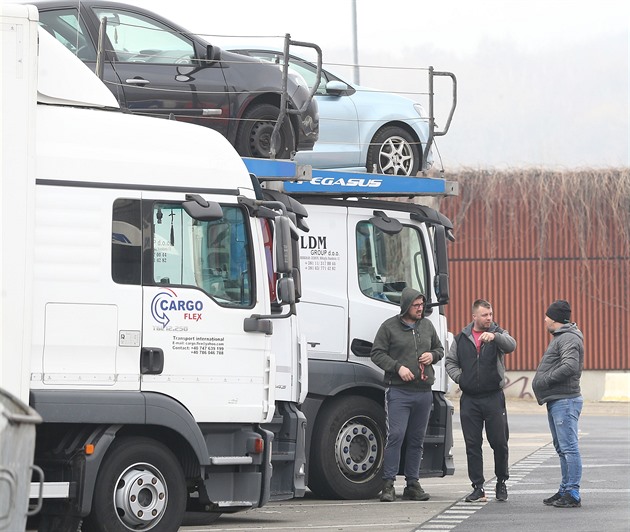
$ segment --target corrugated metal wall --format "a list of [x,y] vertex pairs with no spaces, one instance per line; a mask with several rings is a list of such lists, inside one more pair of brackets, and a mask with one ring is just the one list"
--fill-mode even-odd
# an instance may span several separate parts
[[[629,228],[630,194],[615,195],[614,205],[606,205],[606,193],[589,192],[590,185],[595,192],[600,184],[587,173],[576,182],[565,180],[560,188],[545,184],[546,180],[560,179],[557,174],[527,176],[509,174],[488,176],[474,173],[454,179],[460,182],[460,197],[443,200],[441,210],[454,221],[456,241],[449,246],[451,299],[446,311],[450,330],[456,333],[471,320],[471,303],[478,298],[488,299],[493,305],[495,320],[515,337],[518,343],[517,350],[508,358],[507,367],[512,370],[535,370],[550,338],[543,323],[546,308],[555,299],[567,299],[572,304],[572,317],[585,335],[585,369],[614,370],[630,370],[630,263]],[[533,179],[529,187],[514,184],[525,177]],[[567,195],[569,202],[557,196],[559,191]],[[584,208],[584,196],[592,203]],[[580,200],[578,187],[583,187]]]

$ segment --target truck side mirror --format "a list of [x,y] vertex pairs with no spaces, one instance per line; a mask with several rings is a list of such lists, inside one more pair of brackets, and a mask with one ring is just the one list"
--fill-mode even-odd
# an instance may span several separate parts
[[295,287],[293,278],[289,277],[283,277],[278,280],[277,289],[278,298],[281,304],[288,304],[290,305],[295,303]]
[[370,218],[370,222],[378,229],[384,233],[392,235],[400,233],[402,231],[403,227],[399,220],[392,218],[388,217],[383,211],[374,211],[374,217]]
[[446,304],[449,300],[449,276],[448,272],[447,245],[447,237],[445,227],[441,225],[436,225],[434,235],[436,261],[437,265],[437,271],[434,280],[434,287],[437,298],[439,304]]
[[215,202],[209,202],[197,194],[186,194],[186,200],[182,205],[187,214],[194,219],[202,221],[213,221],[221,219],[223,216],[223,212],[219,203]]
[[292,273],[293,269],[291,233],[291,228],[289,219],[284,216],[277,216],[275,219],[275,268],[276,272],[286,274]]

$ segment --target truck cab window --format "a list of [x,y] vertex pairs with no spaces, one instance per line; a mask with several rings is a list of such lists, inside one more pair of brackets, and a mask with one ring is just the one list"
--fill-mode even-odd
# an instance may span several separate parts
[[118,284],[141,284],[141,262],[142,246],[141,219],[141,206],[139,200],[127,199],[117,199],[114,203],[113,209],[112,234],[112,279]]
[[368,297],[393,303],[399,304],[403,288],[407,286],[425,293],[427,274],[424,249],[420,233],[417,228],[405,225],[399,234],[385,234],[366,220],[357,224],[356,237],[358,283],[361,292]]
[[252,306],[252,270],[249,249],[250,236],[246,224],[247,218],[239,207],[223,206],[223,219],[208,222],[192,219],[178,203],[156,203],[153,208],[153,261],[154,283],[159,284],[195,286],[203,290],[221,305],[247,307]]

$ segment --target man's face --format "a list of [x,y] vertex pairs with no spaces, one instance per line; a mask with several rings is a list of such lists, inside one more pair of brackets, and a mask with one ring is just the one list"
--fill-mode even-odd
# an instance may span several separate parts
[[477,308],[473,315],[473,326],[475,330],[480,331],[484,331],[488,330],[493,322],[493,313],[492,308],[486,308],[481,306]]
[[553,333],[557,328],[557,323],[546,315],[545,315],[544,319],[544,323],[546,328],[549,333]]
[[412,320],[417,320],[421,319],[424,306],[424,298],[420,297],[413,301],[405,315],[405,318]]

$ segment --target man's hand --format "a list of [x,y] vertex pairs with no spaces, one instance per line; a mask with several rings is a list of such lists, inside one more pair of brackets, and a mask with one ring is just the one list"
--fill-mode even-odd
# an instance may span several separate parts
[[405,366],[401,366],[398,371],[399,376],[400,376],[403,381],[408,382],[414,380],[415,377],[411,370]]
[[432,364],[433,360],[433,354],[430,352],[424,352],[418,359],[419,364],[422,364],[427,365]]
[[484,343],[488,343],[494,340],[495,338],[495,334],[490,332],[485,332],[480,335],[480,342]]

